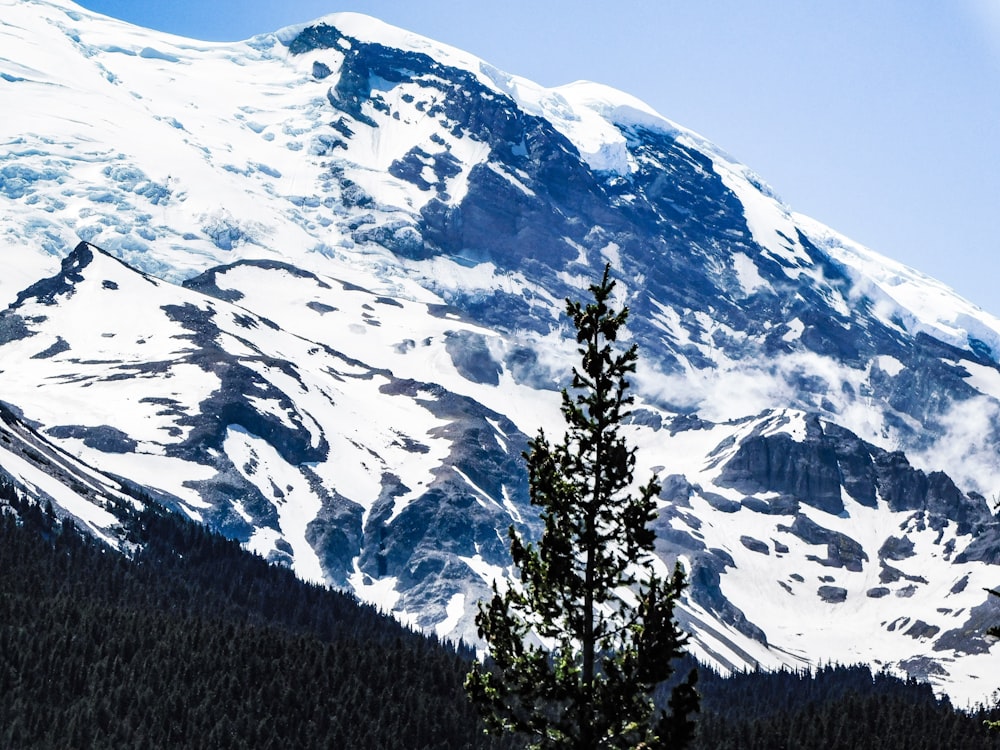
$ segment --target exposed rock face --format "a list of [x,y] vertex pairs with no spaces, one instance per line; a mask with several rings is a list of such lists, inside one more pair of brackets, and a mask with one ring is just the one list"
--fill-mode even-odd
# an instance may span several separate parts
[[836,451],[829,441],[825,440],[817,421],[813,420],[809,422],[810,433],[806,441],[798,441],[788,434],[780,434],[772,436],[757,435],[744,440],[735,456],[727,462],[719,480],[720,484],[738,489],[749,494],[761,492],[774,492],[793,498],[800,498],[826,512],[836,514],[842,512],[844,508],[841,498],[841,474]]
[[[927,523],[934,527],[950,520],[958,524],[959,533],[969,533],[970,524],[983,522],[990,516],[983,500],[979,495],[965,495],[944,472],[925,473],[912,467],[902,452],[880,449],[832,423],[823,423],[815,416],[807,419],[805,437],[801,438],[782,432],[775,434],[754,434],[742,441],[734,456],[725,464],[718,478],[718,484],[748,493],[776,493],[781,497],[798,500],[827,513],[836,515],[844,512],[843,493],[861,505],[875,508],[881,501],[892,511],[926,511]],[[893,554],[908,543],[904,540],[896,540]],[[761,430],[773,430],[773,424],[763,424]]]

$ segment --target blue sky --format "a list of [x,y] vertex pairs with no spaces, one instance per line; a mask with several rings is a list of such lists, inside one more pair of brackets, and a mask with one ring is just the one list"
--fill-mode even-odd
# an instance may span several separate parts
[[614,3],[585,0],[507,0],[503,3],[448,0],[211,0],[78,0],[82,6],[141,25],[201,39],[238,40],[341,10],[359,11],[471,52],[502,69],[551,86],[585,78],[610,85],[640,97],[665,116],[704,135],[759,173],[790,206],[883,253],[936,277],[994,314],[1000,315],[1000,67],[1000,0],[754,0],[618,0]]

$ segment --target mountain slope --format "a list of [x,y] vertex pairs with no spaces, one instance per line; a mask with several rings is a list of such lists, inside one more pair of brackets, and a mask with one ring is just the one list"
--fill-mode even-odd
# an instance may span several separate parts
[[155,491],[163,502],[294,568],[304,578],[342,586],[437,634],[473,638],[475,602],[507,568],[505,529],[512,523],[534,530],[520,453],[535,430],[560,431],[559,394],[575,355],[561,300],[581,297],[606,262],[611,262],[642,358],[630,434],[640,447],[639,477],[656,470],[665,486],[658,529],[663,565],[682,559],[693,579],[683,615],[701,655],[725,667],[865,660],[921,676],[963,700],[992,690],[976,678],[997,665],[980,627],[996,613],[982,588],[995,584],[997,527],[986,499],[997,480],[1000,323],[932,281],[789,211],[754,174],[714,146],[625,94],[586,82],[547,90],[461,52],[355,14],[339,14],[236,44],[207,44],[142,30],[84,11],[67,0],[3,1],[2,85],[24,104],[0,129],[0,221],[13,272],[0,280],[0,394],[43,438],[101,471]]
[[[344,595],[300,582],[287,571],[242,552],[236,545],[154,505],[129,515],[124,524],[138,548],[135,559],[118,556],[19,494],[0,478],[0,643],[0,691],[0,741],[9,747],[95,748],[131,746],[143,741],[158,746],[262,747],[292,738],[298,747],[510,747],[512,738],[486,737],[460,687],[471,656],[427,640]],[[698,677],[703,706],[696,747],[774,747],[774,736],[795,736],[798,748],[828,747],[831,731],[857,748],[884,747],[887,732],[893,748],[993,747],[982,713],[959,713],[924,685],[900,681],[861,667],[826,667],[814,673],[748,673],[725,680],[703,666]]]

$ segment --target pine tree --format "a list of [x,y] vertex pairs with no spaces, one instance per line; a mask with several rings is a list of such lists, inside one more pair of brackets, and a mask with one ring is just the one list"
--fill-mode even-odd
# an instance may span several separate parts
[[479,634],[489,645],[489,665],[474,665],[465,687],[482,712],[490,731],[525,735],[533,748],[683,748],[693,735],[692,713],[698,710],[695,670],[672,690],[668,711],[655,709],[651,695],[675,671],[671,662],[682,654],[688,638],[675,621],[672,610],[686,583],[679,564],[668,580],[652,573],[655,505],[660,488],[654,477],[632,495],[635,448],[630,448],[619,430],[632,402],[627,376],[636,370],[637,346],[618,352],[615,344],[629,314],[626,307],[617,312],[609,305],[614,285],[607,266],[600,284],[589,287],[595,301],[585,305],[567,299],[567,311],[575,326],[582,367],[573,369],[572,391],[563,390],[562,411],[567,428],[562,442],[552,445],[541,430],[526,451],[531,502],[542,509],[543,533],[537,544],[526,543],[512,526],[509,533],[512,557],[521,579],[502,593],[495,582],[492,601],[481,603],[476,621]]
[[[993,625],[987,631],[987,635],[992,638],[1000,638],[1000,625]],[[1000,731],[1000,721],[988,721],[984,722],[991,730]],[[992,589],[985,589],[989,594],[995,596],[1000,597],[1000,591]],[[1000,501],[994,506],[1000,509]]]
[[[1000,625],[996,625],[990,627],[987,631],[987,635],[994,638],[1000,638]],[[1000,597],[1000,591],[995,590],[991,589],[985,589],[989,594],[995,596]]]

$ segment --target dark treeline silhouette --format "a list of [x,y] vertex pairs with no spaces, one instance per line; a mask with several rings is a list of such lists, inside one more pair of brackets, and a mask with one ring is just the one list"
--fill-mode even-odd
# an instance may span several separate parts
[[129,537],[141,550],[131,559],[105,547],[0,483],[0,495],[16,514],[0,507],[0,748],[470,748],[511,746],[486,739],[479,719],[465,697],[462,684],[472,654],[418,634],[344,594],[300,582],[291,572],[243,551],[239,545],[150,503],[127,521]]
[[[114,552],[45,508],[21,498],[11,485],[0,480],[0,748],[413,748],[514,748],[513,742],[487,737],[461,686],[473,653],[413,632],[348,595],[300,582],[291,572],[243,551],[238,545],[144,499],[145,510],[132,512],[124,523],[137,552],[130,557]],[[971,716],[935,699],[928,686],[871,673],[866,667],[827,667],[814,676],[799,673],[749,674],[724,679],[701,666],[702,707],[695,748],[823,749],[996,748],[1000,738],[982,727],[987,711]]]
[[751,672],[724,678],[701,666],[699,688],[703,696],[698,738],[692,747],[702,750],[798,750],[806,748],[829,750],[939,750],[946,748],[969,750],[994,750],[1000,746],[1000,733],[989,731],[983,724],[987,718],[1000,716],[1000,711],[981,708],[973,713],[956,710],[947,699],[938,699],[928,684],[871,671],[867,666],[828,665],[813,672],[784,670],[776,672]]

